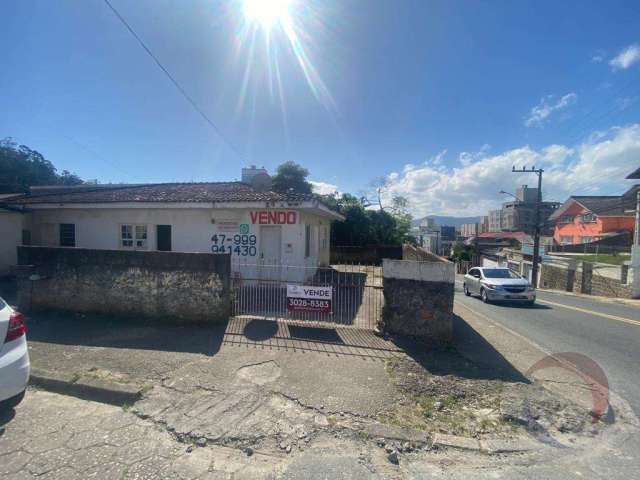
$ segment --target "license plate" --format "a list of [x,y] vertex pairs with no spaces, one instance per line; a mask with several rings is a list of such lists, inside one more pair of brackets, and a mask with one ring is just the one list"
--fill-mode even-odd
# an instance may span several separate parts
[[524,299],[528,298],[526,296],[518,295],[507,295],[506,298],[511,299]]

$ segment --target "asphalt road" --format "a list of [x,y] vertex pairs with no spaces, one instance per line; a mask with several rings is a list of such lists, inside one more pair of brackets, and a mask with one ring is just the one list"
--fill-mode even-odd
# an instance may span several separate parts
[[538,303],[533,307],[504,304],[485,304],[477,297],[465,297],[462,288],[462,276],[456,279],[456,293],[455,302],[459,305],[483,314],[495,321],[524,336],[551,352],[577,352],[587,356],[597,362],[607,375],[611,389],[629,402],[636,415],[640,416],[640,336],[640,301],[638,307],[616,303],[605,302],[587,298],[569,296],[558,293],[538,292]]

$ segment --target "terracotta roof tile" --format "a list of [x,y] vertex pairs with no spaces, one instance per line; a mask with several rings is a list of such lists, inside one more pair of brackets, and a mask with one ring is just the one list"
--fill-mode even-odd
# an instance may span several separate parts
[[219,182],[217,183],[175,183],[114,186],[97,186],[93,188],[73,189],[56,189],[33,192],[26,196],[13,200],[11,204],[74,203],[104,203],[137,202],[184,203],[213,202],[259,202],[284,201],[293,202],[310,200],[315,197],[311,194],[285,194],[269,191],[259,192],[249,185],[239,182]]

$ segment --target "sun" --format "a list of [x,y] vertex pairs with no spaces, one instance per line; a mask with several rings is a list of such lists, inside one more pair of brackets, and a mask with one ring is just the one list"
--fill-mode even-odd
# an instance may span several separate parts
[[242,0],[244,16],[248,22],[256,24],[266,30],[270,30],[274,25],[285,22],[289,17],[292,0]]

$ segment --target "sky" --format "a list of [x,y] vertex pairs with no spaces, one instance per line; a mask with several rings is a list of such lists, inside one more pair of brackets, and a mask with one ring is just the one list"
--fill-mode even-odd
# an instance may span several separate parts
[[635,1],[578,1],[282,0],[108,0],[198,108],[194,109],[103,0],[23,0],[3,3],[3,27],[0,31],[4,67],[0,80],[0,137],[10,137],[41,152],[58,167],[101,182],[154,182],[227,181],[239,179],[241,167],[254,164],[272,171],[288,159],[306,166],[318,192],[347,192],[370,195],[374,184],[385,184],[383,202],[395,195],[405,196],[414,215],[479,215],[509,199],[498,191],[514,192],[519,184],[535,185],[536,175],[511,173],[512,165],[544,167],[544,200],[564,201],[571,194],[620,194],[633,184],[623,178],[640,165],[640,7]]

